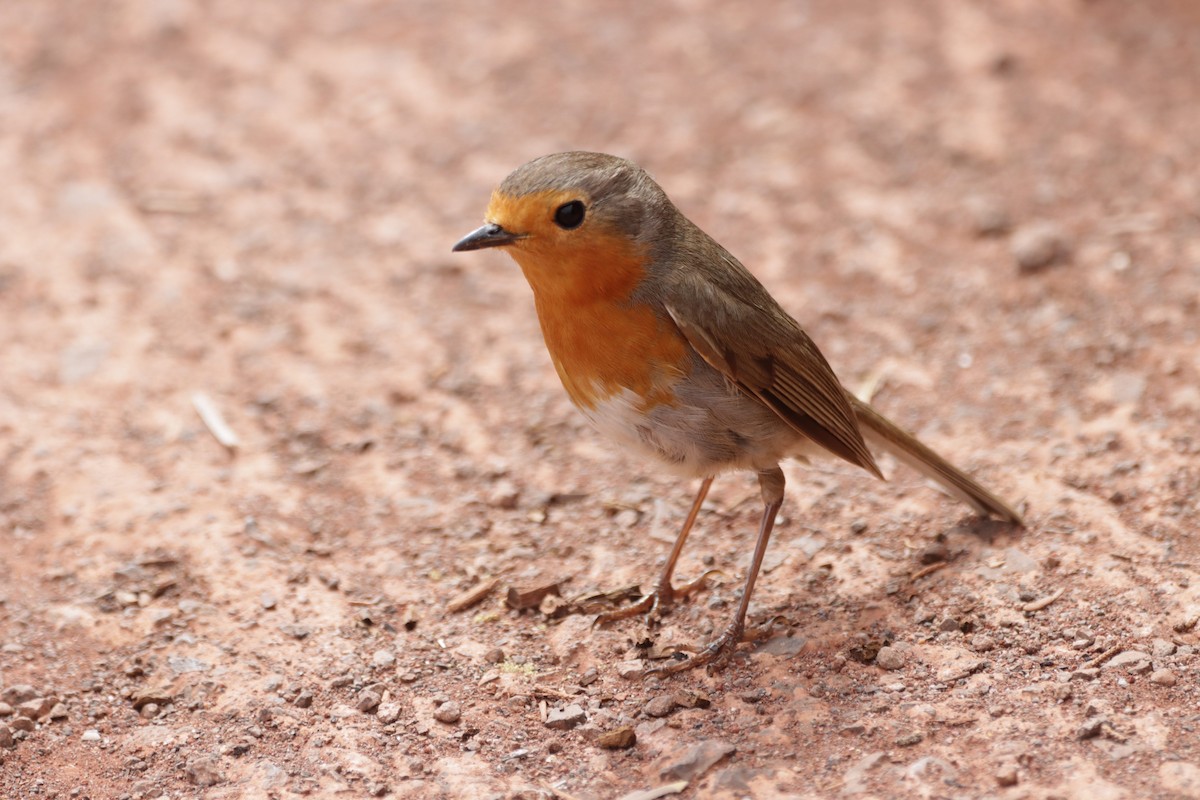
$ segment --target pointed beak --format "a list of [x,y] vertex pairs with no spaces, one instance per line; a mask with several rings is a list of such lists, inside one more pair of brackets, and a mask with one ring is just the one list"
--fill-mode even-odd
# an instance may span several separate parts
[[461,252],[508,245],[523,237],[519,234],[511,233],[497,224],[492,223],[483,226],[471,232],[456,243],[452,248],[452,252]]

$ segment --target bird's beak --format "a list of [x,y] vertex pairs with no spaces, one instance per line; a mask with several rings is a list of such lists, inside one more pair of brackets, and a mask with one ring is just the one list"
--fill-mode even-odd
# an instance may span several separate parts
[[489,223],[471,232],[456,243],[452,248],[452,252],[461,252],[508,245],[523,237],[519,234],[515,234],[506,230],[498,224]]

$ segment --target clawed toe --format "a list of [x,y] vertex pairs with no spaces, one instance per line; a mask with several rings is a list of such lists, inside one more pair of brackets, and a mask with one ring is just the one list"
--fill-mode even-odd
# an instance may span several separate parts
[[735,651],[743,636],[743,626],[736,623],[728,628],[723,634],[698,653],[684,659],[646,670],[642,673],[643,677],[672,675],[706,665],[712,669],[726,661]]
[[598,614],[592,623],[594,627],[601,626],[642,614],[648,614],[658,606],[658,593],[652,593],[644,596],[639,600],[631,605],[612,611]]
[[702,588],[713,571],[709,571],[678,587],[674,587],[668,582],[662,584],[655,590],[644,596],[635,603],[629,606],[597,615],[593,625],[600,626],[643,614],[653,615],[671,606],[678,598],[686,596]]

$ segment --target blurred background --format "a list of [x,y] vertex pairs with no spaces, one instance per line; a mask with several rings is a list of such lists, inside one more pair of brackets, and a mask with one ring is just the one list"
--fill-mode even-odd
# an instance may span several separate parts
[[[287,792],[612,797],[661,782],[688,749],[719,735],[739,753],[716,770],[686,773],[694,797],[873,791],[913,797],[948,775],[970,787],[1031,786],[1069,796],[1109,785],[1117,796],[1200,792],[1200,767],[1173,708],[1196,699],[1171,682],[1087,682],[1059,714],[1022,695],[991,716],[987,704],[1116,646],[1154,655],[1153,669],[1189,675],[1195,616],[1200,383],[1200,5],[1186,0],[811,2],[235,2],[220,0],[46,0],[0,3],[0,691],[0,714],[0,795],[45,791],[153,797],[158,791]],[[449,246],[480,223],[491,189],[523,161],[566,148],[607,151],[642,163],[688,216],[738,256],[811,333],[845,382],[1029,511],[1027,534],[978,529],[954,504],[898,470],[886,485],[833,466],[789,468],[790,499],[755,608],[784,615],[825,649],[757,651],[750,669],[690,678],[715,697],[684,724],[649,726],[642,704],[663,690],[621,680],[611,665],[636,657],[641,622],[593,632],[582,615],[554,621],[504,608],[500,588],[564,581],[564,596],[650,580],[694,490],[598,440],[568,404],[545,354],[525,281],[503,254],[451,255]],[[732,577],[670,620],[662,640],[702,638],[734,595],[757,511],[748,477],[719,480],[681,575],[719,566]],[[962,622],[927,652],[866,729],[838,737],[880,670],[839,655],[860,639],[918,641],[946,617]],[[897,708],[924,702],[939,721],[967,714],[948,694],[920,694],[949,664],[981,652],[1006,665],[977,696],[972,751]],[[1161,738],[1177,757],[1101,753],[1074,734],[1092,699],[1131,709],[1112,721],[1137,746]],[[641,724],[637,748],[614,752],[544,723],[544,705],[582,704],[589,730]],[[1018,633],[996,620],[1061,585],[1072,593]],[[951,561],[922,597],[895,591],[896,574]],[[240,441],[225,448],[195,413],[196,394],[207,396]],[[498,592],[462,614],[445,613],[447,599],[497,578]],[[891,748],[915,727],[925,743],[887,767],[860,756]],[[1032,730],[1050,733],[1036,756],[1003,743]],[[736,692],[771,691],[779,704],[749,709]],[[939,762],[938,778],[903,772],[923,756]],[[1140,759],[1137,771],[1110,772],[1108,757]],[[585,698],[578,675],[601,675]],[[814,692],[840,679],[848,694]]]

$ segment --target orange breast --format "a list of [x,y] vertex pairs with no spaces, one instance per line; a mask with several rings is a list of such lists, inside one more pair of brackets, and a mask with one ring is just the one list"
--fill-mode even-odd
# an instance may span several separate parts
[[670,320],[658,317],[650,307],[631,303],[631,294],[645,275],[643,255],[623,238],[598,232],[576,238],[569,247],[538,248],[536,243],[511,250],[534,291],[535,304],[547,348],[563,384],[574,403],[585,410],[626,389],[640,398],[634,406],[644,411],[661,404],[674,402],[670,387],[688,368],[688,343]]
[[675,329],[662,322],[646,307],[635,308],[608,303],[569,307],[538,299],[536,304],[546,344],[564,386],[575,405],[590,410],[599,402],[628,389],[641,399],[634,404],[639,410],[646,411],[660,404],[675,402],[669,387],[685,373],[686,344]]

